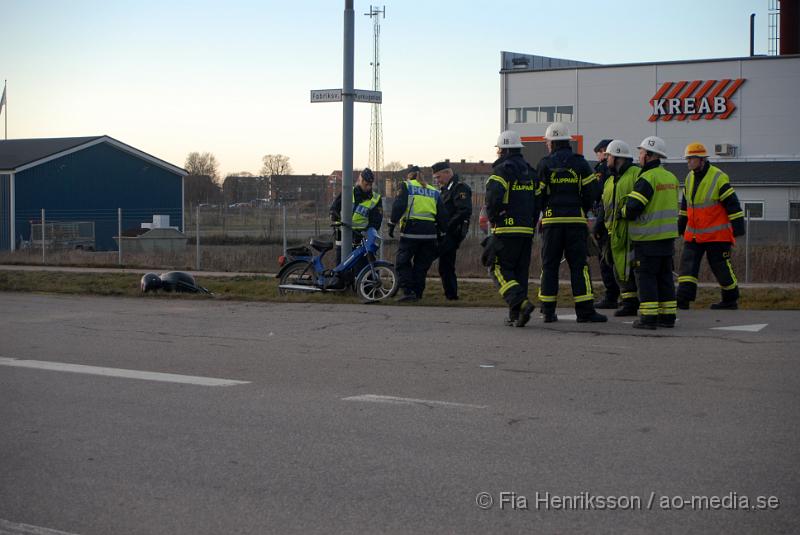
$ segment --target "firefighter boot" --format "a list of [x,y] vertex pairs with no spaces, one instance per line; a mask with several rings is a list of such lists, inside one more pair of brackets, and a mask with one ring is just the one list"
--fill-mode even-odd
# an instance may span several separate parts
[[667,328],[674,328],[676,320],[676,314],[659,314],[657,321],[657,326]]
[[515,323],[515,327],[523,327],[527,324],[530,319],[532,313],[535,309],[534,305],[526,299],[522,304],[519,312],[519,316]]
[[638,316],[639,300],[634,298],[629,300],[624,300],[621,308],[617,310],[614,314],[615,317],[621,317]]
[[602,300],[594,304],[595,309],[618,309],[618,303],[617,299],[611,299],[607,293]]
[[658,319],[656,315],[649,315],[647,316],[639,316],[641,317],[633,322],[633,328],[640,329],[653,330],[657,330],[657,319]]
[[597,313],[595,309],[592,301],[585,301],[576,304],[575,308],[576,312],[576,320],[578,323],[593,322],[607,322],[607,316]]
[[728,290],[722,290],[722,298],[719,303],[715,303],[710,306],[711,309],[720,310],[734,310],[738,309],[738,304],[739,292],[738,287]]
[[541,306],[541,311],[543,318],[543,323],[550,323],[557,322],[558,320],[555,307],[555,303],[543,303]]

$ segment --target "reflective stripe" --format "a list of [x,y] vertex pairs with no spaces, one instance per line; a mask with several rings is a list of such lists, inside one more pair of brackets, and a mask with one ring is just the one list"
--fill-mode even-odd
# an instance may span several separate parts
[[416,239],[425,240],[436,239],[439,237],[435,234],[426,235],[418,234],[410,234],[401,232],[400,236],[404,238],[411,239]]
[[538,297],[540,301],[547,303],[552,302],[556,302],[557,300],[557,296],[546,296],[541,294],[541,289],[538,294]]
[[732,280],[732,284],[726,287],[722,287],[722,289],[727,290],[731,290],[737,287],[738,283],[738,281],[733,270],[732,265],[730,261],[730,259],[726,259],[726,264],[728,268]]
[[579,223],[586,224],[588,220],[584,217],[549,217],[542,219],[542,224],[558,224]]
[[[584,265],[583,272],[584,280],[586,287],[586,292],[587,299],[593,299],[593,290],[590,277],[588,265]],[[576,298],[575,302],[579,302],[577,298]]]
[[691,283],[697,285],[698,281],[699,280],[695,277],[691,276],[679,276],[678,278],[678,282],[681,283]]
[[499,176],[495,175],[491,175],[488,180],[487,182],[494,180],[495,181],[499,183],[506,189],[508,189],[508,184],[506,180]]
[[621,297],[623,300],[626,299],[636,298],[638,296],[637,292],[621,292]]
[[658,315],[659,302],[642,302],[639,306],[639,313],[643,316],[654,316]]
[[680,215],[678,216],[687,216],[688,214],[688,212],[684,210],[679,210],[678,214]]
[[507,291],[511,288],[515,286],[518,286],[518,282],[514,280],[508,282],[500,287],[499,292],[503,297]]
[[695,234],[707,234],[715,232],[720,230],[724,230],[730,228],[730,223],[725,223],[725,224],[707,228],[701,229],[697,229],[693,227],[687,226],[686,231],[687,232]]
[[643,224],[653,222],[657,220],[664,219],[673,219],[676,215],[676,210],[670,209],[665,210],[661,210],[648,213],[644,213],[639,217],[638,221]]
[[731,188],[727,190],[721,195],[720,196],[719,201],[721,202],[723,201],[735,193],[733,189],[734,188]]
[[637,226],[629,226],[629,232],[635,242],[635,237],[647,236],[674,231],[677,235],[677,222],[671,222],[655,226],[650,226],[642,228]]
[[534,229],[531,227],[495,227],[493,234],[507,234],[511,233],[524,234],[528,234],[532,235],[534,233]]
[[717,170],[712,180],[711,185],[708,190],[707,194],[704,200],[704,203],[710,203],[713,195],[716,190],[716,186],[722,173],[720,170]]
[[594,298],[593,294],[589,294],[585,295],[579,296],[574,297],[574,302],[577,303],[593,300]]
[[743,218],[744,216],[744,214],[741,210],[740,212],[736,212],[728,215],[729,220],[732,221],[736,219]]
[[592,176],[582,179],[581,184],[582,186],[586,186],[592,182],[596,180],[595,175],[592,175]]
[[506,284],[506,280],[504,278],[500,269],[499,262],[499,261],[496,257],[495,259],[494,268],[493,272],[497,280],[501,286],[505,284]]
[[644,205],[646,205],[649,203],[649,199],[643,195],[635,191],[632,191],[627,195],[639,201]]

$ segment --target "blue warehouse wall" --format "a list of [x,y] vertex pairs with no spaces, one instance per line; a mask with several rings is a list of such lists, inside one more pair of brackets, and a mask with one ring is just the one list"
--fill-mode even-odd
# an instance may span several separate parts
[[5,250],[10,250],[11,244],[11,225],[10,210],[11,206],[10,201],[10,175],[0,175],[0,251]]
[[16,234],[30,240],[31,221],[39,221],[43,207],[47,221],[94,221],[97,250],[116,250],[116,244],[112,237],[117,235],[117,209],[122,207],[123,229],[137,227],[144,222],[151,222],[154,214],[169,214],[171,226],[181,227],[182,205],[182,177],[106,143],[101,143],[18,173],[15,182],[16,212]]

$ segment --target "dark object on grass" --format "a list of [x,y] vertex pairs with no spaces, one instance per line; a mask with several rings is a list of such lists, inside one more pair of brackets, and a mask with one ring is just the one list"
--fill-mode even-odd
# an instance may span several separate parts
[[153,273],[146,273],[141,279],[140,284],[140,288],[143,293],[146,293],[150,291],[156,291],[162,287],[162,283],[161,279],[157,274]]
[[177,271],[164,273],[160,276],[161,288],[168,292],[173,292],[200,293],[210,294],[209,290],[196,284],[194,277],[188,273]]

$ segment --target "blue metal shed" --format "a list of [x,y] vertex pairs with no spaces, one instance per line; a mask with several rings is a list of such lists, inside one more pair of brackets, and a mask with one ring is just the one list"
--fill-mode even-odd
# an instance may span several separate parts
[[94,223],[96,249],[113,251],[116,247],[113,237],[117,235],[118,208],[122,210],[124,228],[139,227],[142,223],[152,221],[152,215],[170,215],[170,224],[183,230],[183,178],[187,175],[186,171],[108,136],[10,140],[0,141],[0,250],[15,250],[21,241],[31,238],[31,223],[41,221],[41,209],[45,209],[46,221],[72,222],[83,221]]

